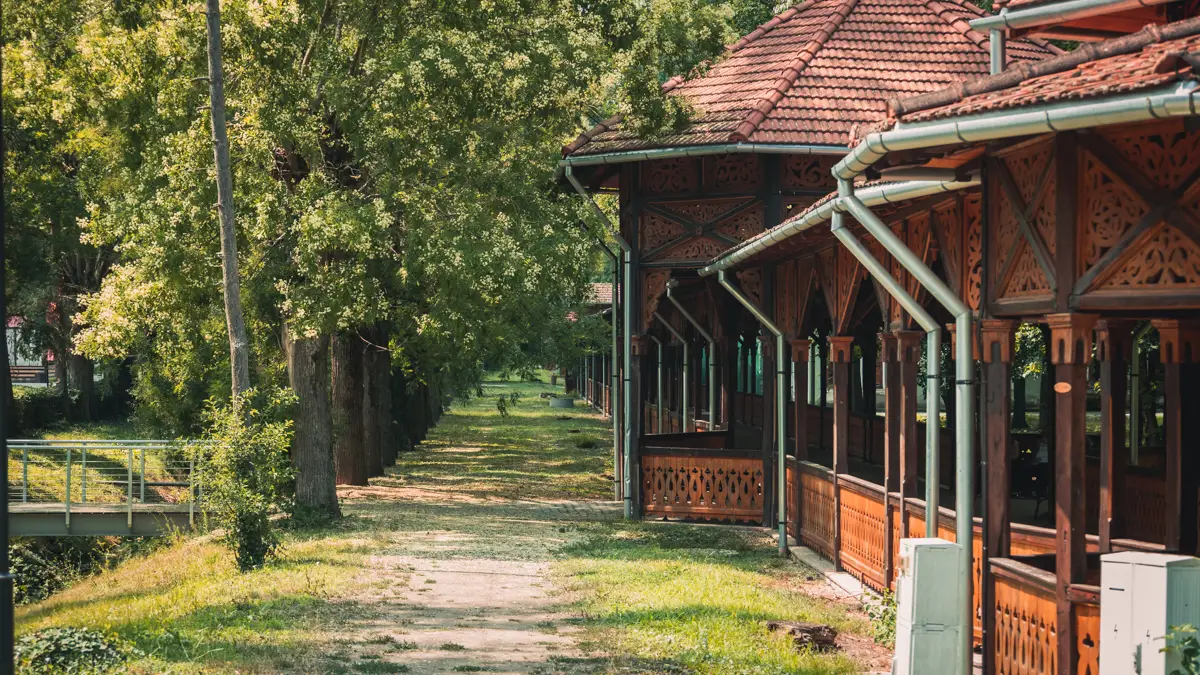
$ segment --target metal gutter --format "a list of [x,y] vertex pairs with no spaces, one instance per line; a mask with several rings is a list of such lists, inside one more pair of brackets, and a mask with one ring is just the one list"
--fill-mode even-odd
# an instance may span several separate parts
[[709,431],[714,431],[716,426],[715,401],[715,368],[715,341],[713,337],[686,309],[677,298],[673,296],[672,291],[678,284],[678,279],[673,279],[667,282],[666,296],[676,307],[682,315],[707,342],[709,346],[708,357],[708,395],[709,417]]
[[844,146],[830,145],[784,144],[771,144],[740,142],[715,145],[686,146],[615,152],[590,155],[567,156],[559,161],[556,171],[556,178],[563,175],[564,170],[574,166],[592,166],[681,157],[695,157],[739,153],[762,154],[827,155],[844,155],[848,148]]
[[[941,326],[933,318],[868,250],[844,224],[844,215],[840,210],[834,214],[831,231],[892,297],[896,299],[926,332],[927,348],[927,359],[926,412],[928,420],[940,420],[940,376]],[[927,420],[926,443],[925,537],[936,537],[940,497],[940,433],[929,433],[930,426]]]
[[[868,232],[954,316],[958,338],[955,362],[956,370],[956,540],[962,547],[958,580],[962,603],[959,616],[962,633],[959,648],[959,675],[970,675],[972,671],[972,644],[973,606],[971,590],[973,553],[970,543],[973,538],[972,526],[974,461],[973,456],[974,417],[972,408],[975,388],[972,322],[973,318],[970,310],[942,280],[862,202],[854,196],[852,185],[848,179],[839,177],[839,192],[844,196],[839,200]],[[927,434],[936,432],[940,427],[940,418],[927,420]],[[927,390],[927,402],[938,394]],[[941,354],[931,354],[928,363]]]
[[[757,236],[734,248],[697,272],[702,277],[709,276],[723,270],[727,270],[771,247],[793,236],[831,219],[836,212],[839,198],[830,199],[805,213]],[[872,206],[904,201],[944,192],[950,192],[978,186],[980,182],[976,176],[967,181],[909,181],[897,183],[887,183],[863,188],[856,195],[865,204]]]
[[993,30],[1016,29],[1059,23],[1126,10],[1165,4],[1173,0],[1068,0],[1064,2],[1055,2],[1025,9],[1006,9],[997,15],[978,18],[968,22],[971,28],[981,32]]
[[1196,82],[1188,81],[1169,88],[1144,93],[1084,101],[1077,100],[999,111],[947,120],[897,125],[894,130],[871,133],[833,168],[834,177],[851,180],[890,152],[979,142],[1045,133],[1058,132],[1121,123],[1129,123],[1197,114],[1195,97]]
[[[610,396],[615,396],[617,392],[616,383],[618,372],[623,373],[622,412],[618,419],[617,402],[613,401],[614,438],[620,438],[622,429],[624,438],[622,482],[625,520],[634,520],[632,497],[632,425],[633,403],[629,391],[632,348],[632,317],[630,297],[623,297],[621,301],[623,320],[623,357],[619,372],[616,348],[614,343],[613,366],[614,387]],[[596,216],[607,229],[622,250],[622,259],[615,267],[613,294],[613,321],[615,338],[617,295],[617,280],[622,270],[621,296],[628,296],[632,281],[632,247],[611,222],[586,189],[577,179],[568,164],[565,168],[564,175],[577,192],[584,197]]]
[[682,334],[673,327],[657,310],[653,315],[671,334],[677,340],[682,344],[683,350],[682,395],[681,416],[682,430],[685,434],[688,430],[689,386],[690,362],[689,355],[689,344]]
[[727,280],[725,270],[719,270],[718,275],[718,282],[770,332],[776,337],[776,379],[775,398],[776,402],[777,494],[778,548],[780,556],[786,557],[788,552],[786,529],[786,500],[787,496],[786,481],[786,367],[783,332],[759,307],[742,294],[740,290]]

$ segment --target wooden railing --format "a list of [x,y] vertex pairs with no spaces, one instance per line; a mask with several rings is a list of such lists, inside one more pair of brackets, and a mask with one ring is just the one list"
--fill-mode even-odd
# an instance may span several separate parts
[[806,462],[800,462],[799,468],[802,490],[802,497],[800,507],[801,528],[800,539],[802,543],[828,558],[834,558],[834,485],[832,472],[821,466]]
[[995,633],[996,675],[1051,675],[1056,672],[1057,656],[1057,624],[1054,575],[1018,561],[1006,559],[991,560],[991,568],[994,579]]
[[890,583],[885,578],[884,542],[886,535],[884,492],[880,486],[845,474],[837,476],[841,490],[839,523],[841,548],[841,565],[851,574],[867,585],[877,590],[884,590]]
[[799,541],[798,529],[800,517],[800,506],[798,501],[795,497],[800,476],[800,469],[794,457],[788,455],[786,459],[785,488],[787,497],[786,506],[786,534],[794,540]]
[[761,523],[764,509],[764,474],[761,456],[757,453],[731,450],[646,448],[641,457],[644,512],[649,515],[731,522]]

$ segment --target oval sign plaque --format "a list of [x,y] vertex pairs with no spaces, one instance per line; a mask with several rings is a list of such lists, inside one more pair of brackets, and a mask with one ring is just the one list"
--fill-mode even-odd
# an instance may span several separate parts
[[1069,393],[1072,389],[1071,384],[1067,382],[1059,382],[1054,385],[1054,389],[1057,393],[1064,394]]

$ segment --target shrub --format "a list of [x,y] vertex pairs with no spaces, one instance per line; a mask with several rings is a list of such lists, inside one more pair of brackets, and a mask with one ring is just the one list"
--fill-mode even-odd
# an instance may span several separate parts
[[872,635],[876,643],[890,648],[894,646],[895,640],[897,609],[897,603],[894,594],[890,591],[885,591],[877,602],[865,604],[865,608],[870,621]]
[[1166,637],[1166,646],[1160,651],[1178,654],[1180,658],[1180,667],[1172,671],[1171,675],[1200,675],[1200,640],[1198,640],[1196,627],[1189,625],[1171,627],[1171,631]]
[[18,672],[40,673],[56,675],[70,673],[103,673],[113,669],[133,657],[140,655],[133,647],[116,638],[90,629],[67,627],[44,629],[20,638],[15,645],[15,659]]
[[262,393],[252,391],[245,396],[239,409],[211,404],[205,416],[213,444],[207,449],[199,471],[205,505],[224,531],[226,544],[234,551],[239,570],[247,571],[260,567],[273,555],[279,543],[278,534],[270,520],[272,513],[291,510],[292,473],[288,455],[292,436],[292,424],[288,412],[291,402],[290,394],[282,389]]
[[66,422],[66,412],[63,401],[56,388],[51,386],[37,387],[13,386],[17,427],[23,435],[31,435],[39,430],[57,427]]

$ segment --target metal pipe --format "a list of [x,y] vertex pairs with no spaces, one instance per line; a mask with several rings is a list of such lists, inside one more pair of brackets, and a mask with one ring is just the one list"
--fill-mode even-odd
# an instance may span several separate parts
[[[629,390],[632,349],[632,318],[630,289],[632,285],[632,247],[611,222],[584,187],[573,174],[571,164],[566,163],[564,174],[568,181],[590,206],[593,212],[601,221],[622,250],[623,280],[621,287],[621,302],[623,309],[623,352],[622,367],[618,371],[615,350],[613,367],[614,385],[611,397],[617,395],[616,378],[618,372],[624,373],[623,382],[624,386],[621,390],[623,402],[620,423],[617,423],[617,404],[613,400],[614,438],[620,438],[623,429],[624,435],[624,469],[622,478],[624,483],[624,515],[627,520],[633,519],[631,450],[632,442],[632,421],[633,405]],[[617,301],[616,284],[614,283],[613,304],[614,310],[612,318],[615,326],[617,318],[615,310]]]
[[65,524],[68,534],[70,531],[71,499],[71,475],[72,453],[71,448],[67,447],[65,454],[65,487],[64,506]]
[[[831,231],[855,258],[859,260],[872,276],[914,319],[927,332],[927,371],[928,383],[925,391],[939,390],[939,369],[936,362],[940,357],[940,341],[941,327],[936,321],[903,287],[891,274],[865,247],[844,224],[843,214],[839,212],[835,214]],[[927,419],[926,434],[926,537],[936,537],[939,507],[939,489],[938,470],[940,463],[939,415],[935,405],[933,418]],[[843,194],[850,189],[848,182],[843,181],[838,190]],[[927,402],[927,416],[929,411]]]
[[716,426],[715,379],[716,375],[714,355],[716,351],[714,338],[693,316],[672,293],[673,289],[678,285],[678,280],[673,279],[667,282],[666,296],[669,300],[678,310],[681,314],[708,343],[708,396],[709,418],[709,431],[714,430]]
[[[732,249],[710,264],[697,271],[701,277],[709,276],[721,270],[727,270],[771,247],[794,236],[831,219],[836,209],[838,199],[829,199],[819,205],[784,223],[752,238]],[[979,185],[977,176],[965,181],[908,181],[896,183],[886,183],[864,188],[856,194],[865,205],[873,206],[906,201],[930,195],[958,190]]]
[[657,349],[657,359],[656,370],[657,374],[656,391],[656,433],[662,433],[662,421],[663,399],[662,395],[663,387],[663,345],[661,340],[653,335],[649,337],[656,343]]
[[787,556],[786,513],[786,397],[784,393],[786,364],[783,332],[768,316],[727,279],[725,271],[721,269],[718,273],[718,282],[776,338],[776,440],[777,458],[776,462],[777,492],[778,547],[780,556]]
[[[959,648],[960,675],[971,674],[973,608],[971,589],[972,580],[973,500],[973,459],[974,419],[972,407],[975,395],[972,320],[971,311],[935,273],[860,201],[851,194],[839,200],[866,230],[954,316],[958,337],[956,359],[956,540],[963,548],[958,583],[963,602],[960,611],[960,620],[963,633]],[[932,430],[927,426],[927,434],[939,432],[936,423]],[[848,179],[841,179],[847,191],[851,190]],[[928,361],[941,356],[934,353]],[[933,394],[927,391],[927,401]]]
[[670,324],[661,314],[656,311],[653,316],[670,332],[672,336],[682,344],[683,350],[682,393],[681,419],[683,432],[687,432],[688,428],[689,386],[689,344],[685,337]]
[[[994,75],[1002,72],[1005,70],[1007,58],[1006,51],[1007,45],[1005,31],[998,29],[992,29],[989,31],[990,37],[990,73]],[[1001,17],[1009,10],[1001,9]]]
[[1130,370],[1130,397],[1131,403],[1129,415],[1130,463],[1137,467],[1140,461],[1141,432],[1140,428],[1141,372],[1139,349],[1140,340],[1153,327],[1147,322],[1133,334]]
[[86,479],[87,475],[87,449],[86,446],[81,450],[81,503],[87,503],[87,483]]
[[1131,9],[1165,4],[1172,0],[1068,0],[1024,9],[1003,10],[1000,14],[978,18],[968,22],[972,29],[983,32],[1008,29],[1017,29],[1059,23]]
[[836,178],[852,180],[889,152],[971,143],[1044,133],[1050,133],[1113,124],[1197,115],[1194,94],[1198,83],[1189,81],[1143,93],[1086,101],[1074,101],[1029,106],[1014,110],[1004,110],[942,121],[922,122],[908,124],[898,123],[893,130],[868,134],[853,150],[834,166],[833,173]]

